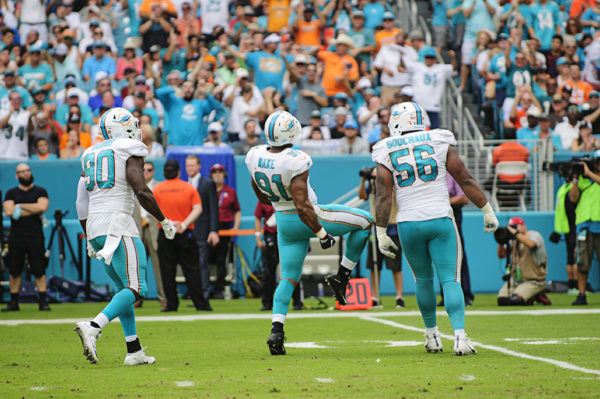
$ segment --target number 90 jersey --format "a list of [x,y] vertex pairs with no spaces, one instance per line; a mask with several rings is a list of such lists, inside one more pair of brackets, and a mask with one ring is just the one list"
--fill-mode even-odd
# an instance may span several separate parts
[[410,133],[399,136],[392,136],[380,141],[374,146],[372,156],[373,161],[384,166],[391,171],[393,175],[398,211],[396,218],[396,222],[413,221],[419,221],[452,216],[446,179],[446,159],[449,145],[457,145],[453,134],[449,131],[440,129],[433,130]]
[[[259,188],[267,197],[276,211],[281,211],[295,209],[295,205],[292,199],[290,185],[293,178],[309,170],[312,165],[312,160],[309,155],[299,150],[288,148],[279,153],[272,153],[268,151],[268,145],[261,145],[251,148],[246,157],[246,164],[249,172],[252,178]],[[317,202],[317,198],[309,182],[308,185],[308,194],[310,202],[315,206]]]
[[[120,213],[132,216],[134,211],[134,193],[126,178],[126,162],[132,156],[146,157],[148,153],[146,146],[139,140],[124,138],[103,141],[87,149],[81,157],[82,168],[89,196],[89,208],[87,226],[88,238],[92,238],[107,234],[112,214]],[[140,235],[131,216],[131,221],[124,229],[121,235],[136,237]]]

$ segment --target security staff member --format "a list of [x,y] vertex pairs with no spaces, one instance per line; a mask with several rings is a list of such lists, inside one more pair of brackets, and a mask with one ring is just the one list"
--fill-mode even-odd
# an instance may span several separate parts
[[46,292],[46,280],[45,269],[48,264],[44,254],[45,250],[45,243],[40,216],[48,209],[49,203],[47,191],[43,188],[33,184],[34,179],[29,165],[22,163],[16,166],[16,176],[19,182],[18,186],[9,190],[6,194],[3,206],[5,214],[12,219],[8,241],[9,249],[8,260],[9,264],[11,301],[2,311],[19,311],[18,299],[25,262],[25,256],[27,256],[31,272],[34,276],[39,298],[39,311],[46,311],[51,310],[47,303]]
[[573,186],[569,194],[571,201],[579,203],[575,211],[579,249],[578,282],[579,295],[571,305],[587,305],[586,290],[588,275],[591,267],[594,251],[600,260],[600,150],[595,152],[594,156],[593,171],[591,171],[585,163],[581,163],[583,167],[583,173],[582,177],[576,176],[573,181]]
[[164,169],[165,181],[156,185],[153,192],[158,204],[167,218],[172,220],[176,228],[177,234],[173,240],[167,240],[161,228],[158,237],[158,251],[162,280],[167,303],[161,312],[177,311],[179,303],[175,278],[177,264],[181,265],[186,281],[188,292],[197,310],[212,310],[207,299],[202,294],[202,284],[199,265],[198,247],[193,233],[194,223],[202,211],[201,201],[197,191],[192,185],[179,179],[180,171],[178,162],[172,158],[165,162]]

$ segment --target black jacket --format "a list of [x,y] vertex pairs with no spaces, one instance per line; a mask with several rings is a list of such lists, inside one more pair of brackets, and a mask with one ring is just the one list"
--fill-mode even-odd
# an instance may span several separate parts
[[202,175],[198,181],[197,189],[201,198],[202,204],[202,213],[194,223],[195,224],[194,229],[197,239],[206,240],[210,232],[218,232],[219,207],[216,186],[212,179],[203,176]]

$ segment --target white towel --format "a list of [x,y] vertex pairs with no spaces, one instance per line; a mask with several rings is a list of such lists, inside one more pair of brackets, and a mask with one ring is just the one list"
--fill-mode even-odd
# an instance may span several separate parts
[[97,259],[104,259],[104,262],[108,265],[110,264],[115,251],[118,247],[122,237],[122,232],[127,230],[128,225],[133,221],[131,215],[120,213],[114,213],[111,217],[106,240],[103,248],[97,252]]

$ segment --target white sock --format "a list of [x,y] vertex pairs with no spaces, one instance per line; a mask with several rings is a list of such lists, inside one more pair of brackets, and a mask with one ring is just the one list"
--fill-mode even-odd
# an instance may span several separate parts
[[342,257],[341,264],[342,266],[349,270],[353,270],[357,263],[352,261],[345,256]]
[[110,321],[109,320],[107,316],[103,313],[99,313],[92,321],[93,321],[100,326],[100,329],[102,329],[107,325],[108,325]]
[[431,328],[426,328],[425,331],[427,335],[432,335],[438,333],[439,333],[439,331],[438,326],[435,326]]
[[458,329],[456,330],[455,331],[455,337],[465,338],[466,337],[466,333],[464,329]]
[[272,322],[278,322],[284,324],[285,322],[286,316],[281,314],[273,314],[272,318]]

